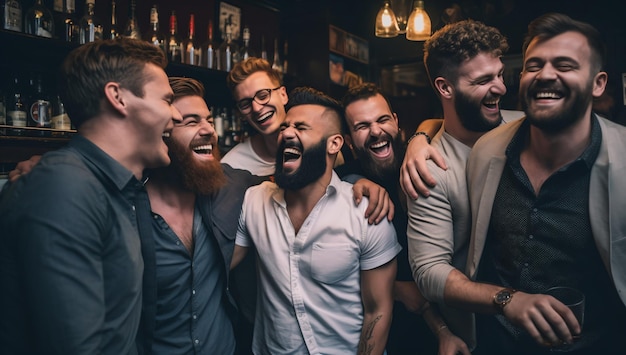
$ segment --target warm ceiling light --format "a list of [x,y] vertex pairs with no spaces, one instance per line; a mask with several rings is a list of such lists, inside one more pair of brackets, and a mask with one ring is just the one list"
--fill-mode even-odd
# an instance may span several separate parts
[[395,14],[390,5],[389,1],[387,0],[379,11],[376,18],[376,26],[375,35],[378,37],[388,38],[397,36],[399,33],[399,28]]
[[431,22],[430,18],[427,13],[424,9],[424,4],[423,0],[415,0],[414,3],[414,7],[408,19],[406,34],[406,39],[414,41],[424,41],[430,38],[431,34]]

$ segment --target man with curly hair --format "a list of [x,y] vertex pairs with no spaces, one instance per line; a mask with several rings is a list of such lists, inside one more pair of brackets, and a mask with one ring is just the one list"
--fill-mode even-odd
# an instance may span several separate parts
[[466,180],[466,162],[473,144],[486,132],[500,125],[503,120],[500,112],[499,99],[507,92],[503,79],[504,65],[500,58],[508,48],[507,40],[497,29],[473,20],[464,20],[446,26],[434,33],[424,46],[424,62],[432,85],[441,102],[443,110],[443,125],[432,139],[432,145],[437,148],[447,162],[448,170],[439,169],[433,159],[427,162],[436,184],[430,191],[430,197],[408,201],[409,218],[407,232],[410,262],[415,280],[424,296],[441,310],[453,333],[459,335],[473,348],[472,335],[466,331],[470,328],[465,326],[471,319],[469,315],[446,307],[443,298],[448,276],[454,272],[462,272],[465,267],[470,234],[471,220]]

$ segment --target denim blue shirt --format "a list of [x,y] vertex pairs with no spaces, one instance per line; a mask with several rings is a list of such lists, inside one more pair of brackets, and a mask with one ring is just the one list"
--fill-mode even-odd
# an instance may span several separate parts
[[197,207],[194,214],[193,229],[194,248],[192,256],[182,242],[162,217],[155,213],[153,215],[153,225],[155,241],[157,280],[157,302],[156,323],[152,350],[153,354],[233,354],[235,347],[235,343],[233,327],[225,306],[228,301],[224,292],[226,285],[226,275],[219,249],[210,229],[204,223]]
[[134,203],[135,194],[145,193],[143,185],[125,168],[84,137],[76,136],[65,148],[44,155],[40,162],[30,173],[4,189],[0,201],[0,283],[3,289],[0,295],[0,342],[3,353],[83,354],[133,354],[137,352],[134,341],[140,318],[141,307],[143,262]]

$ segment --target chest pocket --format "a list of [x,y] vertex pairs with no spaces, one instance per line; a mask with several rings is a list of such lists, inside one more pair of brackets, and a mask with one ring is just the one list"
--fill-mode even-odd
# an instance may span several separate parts
[[325,243],[315,243],[312,250],[311,269],[312,277],[318,281],[327,284],[333,284],[342,280],[359,269],[359,257],[356,249],[349,244]]

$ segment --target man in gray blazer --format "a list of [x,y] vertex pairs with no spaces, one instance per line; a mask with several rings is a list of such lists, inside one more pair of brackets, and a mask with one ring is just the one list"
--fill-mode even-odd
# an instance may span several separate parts
[[[547,14],[531,22],[523,48],[524,62],[520,84],[520,96],[526,116],[523,120],[497,128],[486,134],[473,146],[468,165],[468,182],[472,213],[472,231],[466,272],[469,277],[458,273],[446,284],[444,298],[447,304],[460,307],[477,313],[478,354],[535,354],[547,352],[552,348],[577,354],[602,353],[626,353],[626,341],[621,333],[626,326],[626,274],[626,220],[620,215],[626,206],[626,139],[626,128],[612,123],[592,113],[592,101],[604,92],[608,75],[602,70],[604,50],[600,34],[591,26],[560,14]],[[582,290],[586,297],[584,327],[563,303],[542,293],[552,286],[568,286]]]

